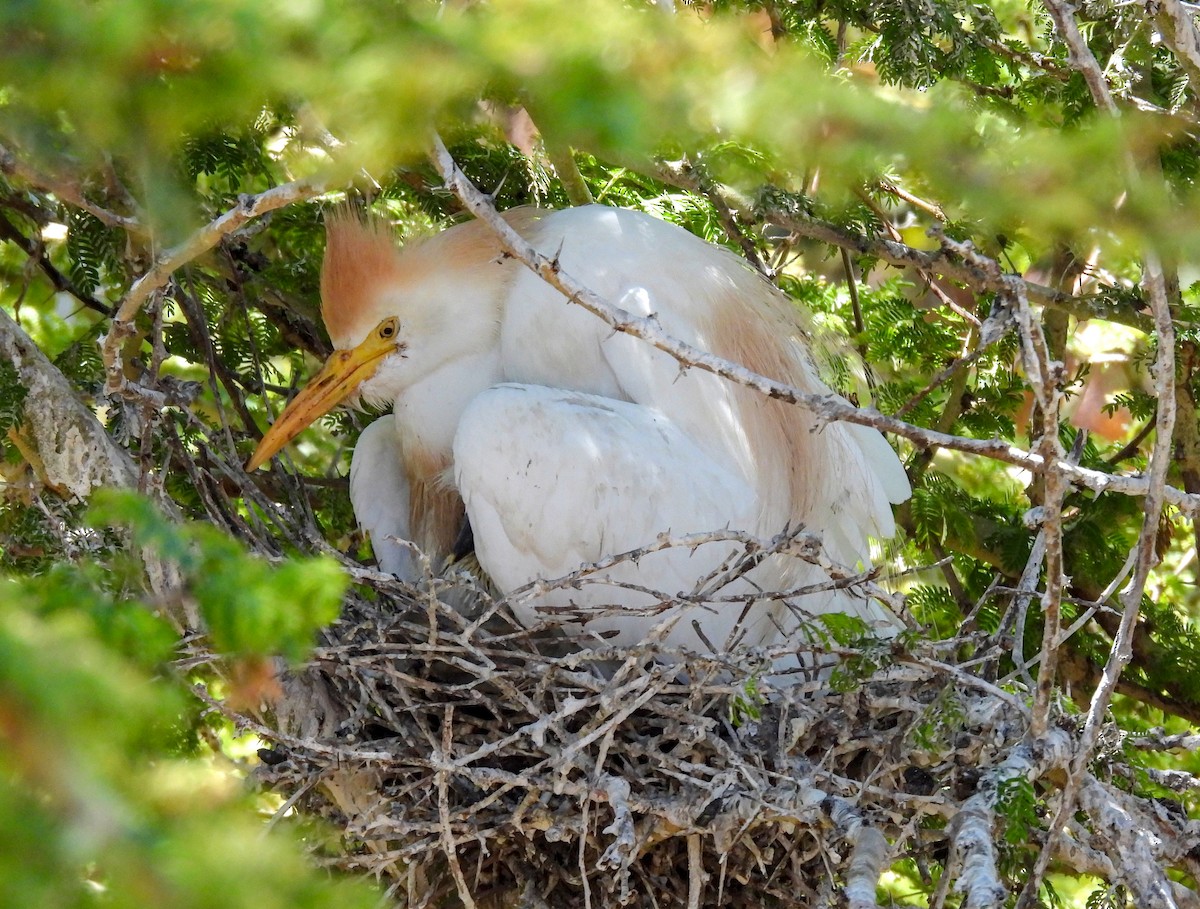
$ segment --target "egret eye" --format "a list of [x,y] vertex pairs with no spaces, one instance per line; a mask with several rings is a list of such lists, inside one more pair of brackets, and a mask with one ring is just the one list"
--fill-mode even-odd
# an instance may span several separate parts
[[395,319],[387,319],[379,327],[377,331],[379,339],[386,340],[393,338],[396,334],[398,329],[398,325]]

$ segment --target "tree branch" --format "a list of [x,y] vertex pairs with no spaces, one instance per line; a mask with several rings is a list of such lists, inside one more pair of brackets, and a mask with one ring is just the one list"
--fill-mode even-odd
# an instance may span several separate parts
[[1178,61],[1187,76],[1193,95],[1200,96],[1200,33],[1197,29],[1193,12],[1186,7],[1180,0],[1159,0],[1155,19],[1159,33]]
[[760,215],[799,236],[851,250],[859,255],[878,259],[898,267],[909,267],[967,285],[978,291],[1000,292],[1018,282],[1031,302],[1061,310],[1081,320],[1097,318],[1126,325],[1148,332],[1151,327],[1149,320],[1135,311],[1122,312],[1100,302],[1069,294],[998,270],[984,269],[978,263],[964,262],[949,254],[945,248],[937,251],[920,250],[897,241],[879,237],[869,237],[851,232],[839,226],[803,213],[768,196],[759,209]]
[[107,226],[120,228],[136,236],[144,237],[149,233],[144,226],[135,219],[113,213],[88,201],[79,186],[72,180],[46,175],[22,161],[20,157],[5,146],[0,145],[0,173],[16,177],[31,186],[51,194],[60,200],[90,213]]
[[[803,211],[790,195],[772,188],[765,189],[753,205],[726,186],[714,184],[707,187],[705,194],[720,199],[732,210],[754,209],[756,216],[791,231],[795,235],[845,249],[863,257],[874,258],[897,267],[911,267],[924,275],[937,276],[969,286],[978,292],[987,291],[998,292],[1018,281],[1031,302],[1062,311],[1082,321],[1095,318],[1126,325],[1148,333],[1152,328],[1150,320],[1134,310],[1121,311],[1101,300],[1077,296],[1002,271],[997,264],[992,268],[961,261],[945,248],[935,251],[922,250],[905,244],[896,238],[871,237],[851,231]],[[691,192],[701,192],[696,181],[673,162],[661,162],[656,172],[665,182]],[[895,189],[891,184],[881,185],[887,191]],[[976,263],[985,258],[977,255]],[[936,206],[929,206],[936,213]]]
[[1111,92],[1103,71],[1082,34],[1075,19],[1075,5],[1069,0],[1043,0],[1045,5],[1068,49],[1071,66],[1082,75],[1098,108],[1112,115],[1118,115],[1119,111]]
[[196,232],[188,240],[158,257],[150,269],[133,284],[121,303],[102,345],[102,353],[107,375],[106,389],[110,394],[122,392],[127,386],[121,362],[121,345],[135,333],[133,321],[152,294],[164,287],[176,270],[216,246],[220,240],[251,220],[276,209],[317,196],[325,191],[324,182],[301,180],[278,186],[259,194],[241,196],[237,205]]
[[130,455],[112,440],[92,411],[79,400],[71,384],[49,360],[20,326],[0,308],[0,350],[16,369],[20,382],[27,390],[24,413],[49,480],[79,499],[86,499],[96,487],[107,486],[137,488],[139,472]]

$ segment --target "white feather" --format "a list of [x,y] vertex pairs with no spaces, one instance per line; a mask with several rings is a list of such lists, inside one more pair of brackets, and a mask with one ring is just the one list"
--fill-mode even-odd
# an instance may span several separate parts
[[373,422],[361,432],[352,457],[350,475],[350,499],[356,517],[361,527],[369,534],[380,570],[397,575],[408,581],[415,581],[419,574],[412,547],[406,541],[411,539],[409,515],[409,487],[400,455],[400,442],[394,417],[388,415]]

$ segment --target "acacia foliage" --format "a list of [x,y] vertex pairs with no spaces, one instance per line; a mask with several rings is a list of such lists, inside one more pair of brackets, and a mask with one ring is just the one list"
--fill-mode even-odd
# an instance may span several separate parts
[[[1082,63],[1044,7],[1032,3],[725,1],[679,8],[673,17],[641,4],[536,0],[445,9],[423,3],[50,3],[0,8],[0,298],[179,516],[213,523],[266,556],[330,549],[349,558],[370,556],[348,510],[344,477],[361,416],[335,414],[292,453],[297,472],[247,480],[237,469],[290,387],[329,346],[315,313],[323,205],[350,193],[394,221],[401,236],[433,231],[462,213],[424,156],[431,128],[440,128],[460,166],[503,207],[595,201],[647,210],[745,254],[866,363],[833,353],[829,379],[865,405],[965,439],[1001,438],[1029,451],[1042,445],[1044,427],[1001,289],[949,244],[968,241],[1004,274],[1023,277],[1066,401],[1055,421],[1063,450],[1083,467],[1112,474],[1145,471],[1159,409],[1148,366],[1159,353],[1142,276],[1148,252],[1163,260],[1176,333],[1172,486],[1200,494],[1200,440],[1195,409],[1197,270],[1197,62],[1168,39],[1170,3],[1156,20],[1141,6],[1083,5],[1077,20],[1119,114],[1100,112]],[[901,582],[922,635],[1004,655],[993,678],[1029,692],[1044,634],[1039,608],[1012,609],[1038,533],[1028,514],[1046,504],[1044,480],[1003,462],[925,447],[900,440],[914,487],[895,564],[919,569]],[[195,667],[145,645],[139,614],[113,605],[132,597],[170,614],[124,563],[122,537],[86,531],[84,503],[58,493],[40,466],[25,385],[15,367],[0,361],[0,430],[5,433],[0,565],[16,579],[2,632],[97,658],[96,680],[119,677],[115,662],[136,658],[176,688],[193,677],[230,685],[229,670]],[[1113,712],[1126,732],[1182,731],[1200,715],[1200,643],[1195,634],[1196,535],[1190,518],[1169,507],[1157,527],[1156,557]],[[1122,607],[1111,588],[1137,539],[1144,515],[1142,498],[1072,487],[1062,504],[1062,627],[1081,626],[1058,650],[1060,711],[1087,704],[1112,645]],[[124,393],[113,397],[99,343],[135,282],[161,254],[250,195],[308,176],[326,188],[252,222],[179,266],[136,316],[136,333],[122,343]],[[1018,844],[1042,823],[1024,789],[1000,800],[1012,836],[1004,873],[1017,882],[1033,860]],[[14,659],[0,705],[31,726],[57,723],[49,709],[12,693],[57,670]],[[217,613],[205,612],[219,648],[295,652],[295,630],[268,618],[261,629],[221,638]],[[38,821],[58,825],[59,861],[85,869],[105,853],[76,847],[68,803],[48,803]],[[241,554],[208,537],[198,545],[230,590],[252,588]],[[52,792],[18,750],[21,740],[4,726],[7,772]],[[86,622],[58,631],[71,612],[130,617],[127,634]],[[129,739],[81,729],[88,749],[112,738],[109,768]],[[64,563],[88,576],[87,598],[61,586]],[[162,690],[166,714],[194,722],[195,712]],[[150,706],[105,713],[111,729]],[[2,809],[5,824],[29,808],[27,797]],[[148,738],[153,755],[177,754],[178,746]],[[185,597],[205,598],[196,578],[185,579]],[[1170,795],[1194,811],[1190,790]],[[934,888],[911,868],[912,887]],[[1131,784],[1158,795],[1148,776]],[[228,484],[244,496],[231,508]]]

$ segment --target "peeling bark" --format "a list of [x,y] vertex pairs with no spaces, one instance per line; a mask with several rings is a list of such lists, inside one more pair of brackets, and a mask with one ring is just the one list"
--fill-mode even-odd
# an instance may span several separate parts
[[47,480],[80,500],[88,498],[94,489],[101,487],[137,488],[139,473],[130,455],[110,438],[94,412],[81,401],[70,383],[7,312],[0,310],[0,351],[11,362],[28,394],[25,400],[24,416],[30,428],[30,434],[44,465]]

